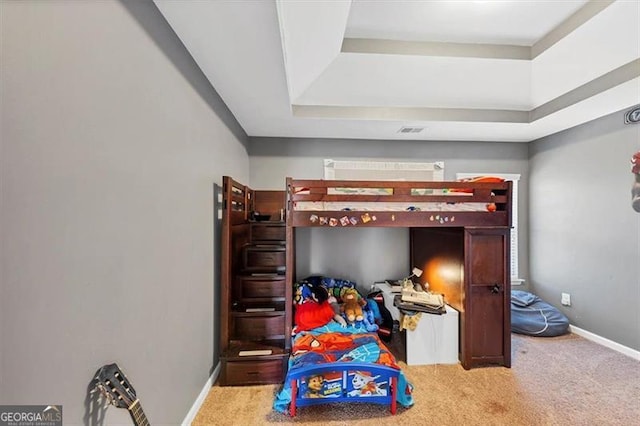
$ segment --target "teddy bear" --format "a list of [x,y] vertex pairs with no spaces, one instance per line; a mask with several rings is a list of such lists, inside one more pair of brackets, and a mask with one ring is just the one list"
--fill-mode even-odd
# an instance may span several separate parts
[[363,314],[362,308],[366,303],[359,294],[356,289],[350,288],[346,288],[342,296],[342,311],[345,315],[348,321],[352,323],[356,321],[362,321],[364,317]]

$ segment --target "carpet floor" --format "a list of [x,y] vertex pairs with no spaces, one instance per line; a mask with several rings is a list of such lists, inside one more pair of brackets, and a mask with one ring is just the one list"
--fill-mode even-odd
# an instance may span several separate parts
[[192,424],[196,426],[211,425],[267,425],[285,423],[335,425],[407,424],[412,425],[625,425],[640,425],[640,362],[610,349],[573,334],[550,338],[539,338],[512,334],[512,368],[488,367],[465,370],[459,365],[439,365],[409,366],[402,362],[399,363],[414,388],[414,406],[407,408],[399,407],[395,416],[391,416],[387,407],[369,404],[332,404],[300,408],[295,418],[273,411],[272,404],[278,385],[231,387],[213,386]]

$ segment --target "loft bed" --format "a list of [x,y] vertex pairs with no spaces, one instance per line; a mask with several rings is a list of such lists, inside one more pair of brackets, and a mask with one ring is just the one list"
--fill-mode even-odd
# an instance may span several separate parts
[[[511,217],[511,183],[502,181],[437,182],[301,180],[286,178],[285,278],[287,309],[294,307],[293,294],[300,284],[295,277],[295,230],[302,227],[342,228],[347,227],[405,227],[410,229],[410,249],[411,265],[423,266],[432,291],[444,294],[448,304],[459,311],[460,326],[459,359],[465,369],[488,364],[497,364],[510,368],[510,293],[509,248]],[[291,350],[282,389],[276,395],[273,409],[296,416],[297,407],[340,402],[373,403],[389,405],[392,414],[396,412],[396,402],[408,408],[413,402],[411,395],[412,385],[408,383],[393,356],[375,334],[353,325],[344,330],[332,322],[320,327],[301,331],[295,329],[293,317],[290,313],[285,335],[292,335]],[[378,381],[375,393],[363,393],[355,384],[374,380]],[[452,267],[459,272],[438,275],[438,267],[430,268],[430,264],[443,259],[450,271]],[[315,389],[317,379],[322,384]]]
[[[389,405],[391,412],[395,414],[397,403],[406,406],[412,405],[411,386],[402,373],[393,356],[376,334],[356,323],[345,327],[328,322],[317,326],[298,327],[292,338],[294,298],[293,285],[287,285],[286,277],[292,277],[292,272],[286,270],[286,240],[291,239],[292,231],[282,220],[285,207],[285,191],[254,191],[225,175],[223,179],[221,214],[222,219],[221,240],[221,315],[221,371],[219,379],[221,386],[284,383],[274,402],[274,410],[295,415],[297,408],[321,403],[342,401]],[[342,283],[345,288],[354,288],[356,284]],[[295,317],[299,326],[304,322]],[[297,305],[301,305],[300,299],[295,298]],[[289,377],[284,378],[284,373],[288,370]],[[310,301],[305,307],[313,306]]]
[[[447,303],[459,312],[459,360],[465,369],[490,364],[511,367],[510,316],[510,238],[512,194],[512,182],[481,178],[476,180],[427,182],[411,181],[376,181],[302,180],[286,178],[286,282],[288,287],[293,286],[295,278],[295,229],[303,227],[405,227],[410,229],[410,249],[411,265],[425,268],[421,281],[429,283],[431,291],[443,294]],[[451,273],[438,273],[438,262],[445,263]]]

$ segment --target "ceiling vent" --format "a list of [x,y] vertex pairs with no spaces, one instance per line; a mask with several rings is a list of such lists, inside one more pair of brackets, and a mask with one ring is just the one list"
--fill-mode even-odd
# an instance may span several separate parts
[[424,129],[424,127],[412,127],[404,126],[399,129],[398,133],[407,134],[413,134],[422,132]]

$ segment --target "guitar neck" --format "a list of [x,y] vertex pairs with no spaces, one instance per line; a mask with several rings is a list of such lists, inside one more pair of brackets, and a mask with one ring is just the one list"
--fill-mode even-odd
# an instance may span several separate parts
[[131,416],[133,421],[136,426],[151,426],[146,416],[138,399],[137,399],[127,408]]

